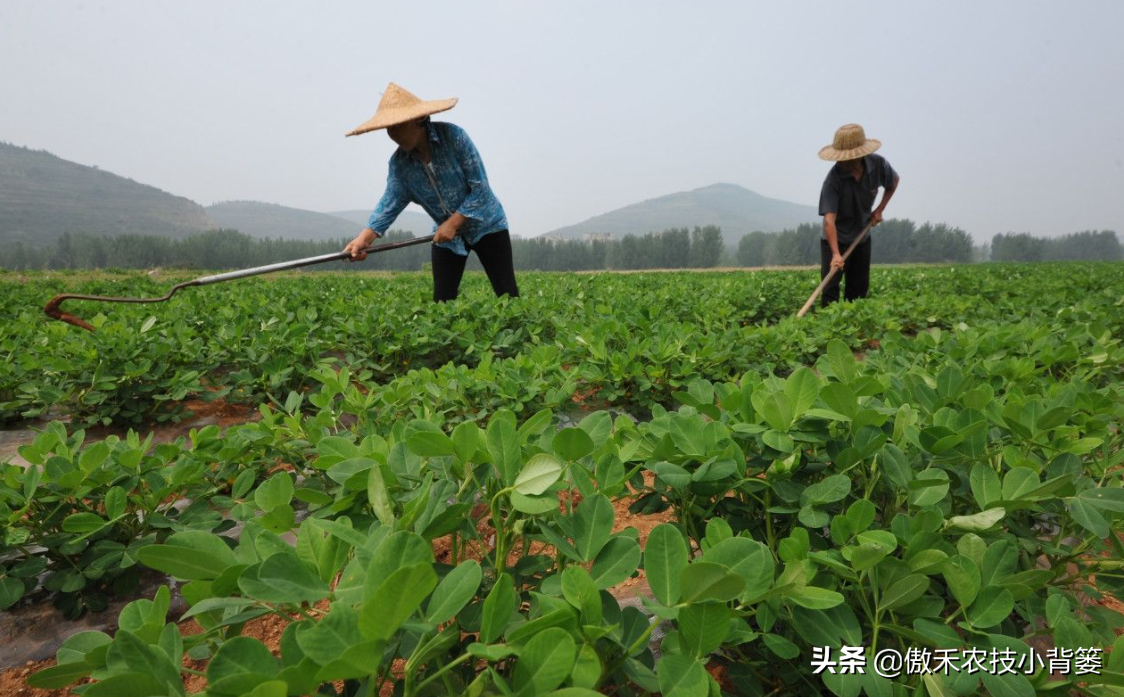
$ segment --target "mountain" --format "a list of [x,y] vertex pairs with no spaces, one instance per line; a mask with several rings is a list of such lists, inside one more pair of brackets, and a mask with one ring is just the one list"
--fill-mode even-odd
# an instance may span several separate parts
[[31,246],[40,247],[51,243],[65,232],[79,232],[97,235],[136,234],[179,237],[201,232],[214,227],[203,208],[195,202],[99,169],[65,160],[47,152],[34,150],[0,142],[0,248],[21,241]]
[[[367,224],[371,210],[358,210],[323,213],[268,203],[248,201],[230,201],[213,204],[205,209],[207,213],[218,227],[236,229],[252,237],[261,238],[265,237],[302,240],[351,239]],[[429,234],[432,230],[432,222],[426,215],[405,210],[391,228],[419,235]]]
[[[420,236],[432,233],[434,224],[431,218],[423,212],[407,209],[400,214],[392,226],[393,230],[405,231],[415,236]],[[359,210],[351,210],[330,212],[329,215],[345,219],[362,227],[366,226],[372,211],[371,209],[361,209]]]
[[249,201],[228,201],[214,204],[206,208],[206,212],[218,227],[237,230],[254,238],[274,238],[304,240],[327,240],[352,239],[360,229],[353,223],[332,215],[269,203]]
[[628,234],[641,234],[675,228],[714,225],[720,226],[726,246],[735,247],[744,234],[755,231],[778,231],[819,220],[816,207],[766,197],[740,186],[726,183],[719,183],[694,190],[670,194],[630,205],[548,233],[552,237],[581,239],[589,234],[608,234],[618,237]]

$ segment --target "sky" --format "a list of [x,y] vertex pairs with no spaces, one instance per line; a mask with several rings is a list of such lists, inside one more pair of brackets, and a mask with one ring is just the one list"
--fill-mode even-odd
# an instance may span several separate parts
[[1124,229],[1124,3],[1118,0],[1058,2],[1027,0],[913,2],[599,1],[430,2],[145,0],[84,1],[1,0],[0,7],[0,140],[40,149],[208,204],[226,200],[256,200],[321,211],[374,207],[383,190],[393,144],[382,131],[345,139],[344,133],[373,115],[388,82],[394,81],[424,99],[459,97],[457,108],[434,118],[456,122],[473,137],[515,234],[534,236],[640,200],[720,182],[737,183],[766,196],[814,205],[829,165],[816,157],[840,124],[860,122],[903,179],[885,215],[958,225],[983,242],[996,233],[1016,231],[1048,236],[1086,229]]

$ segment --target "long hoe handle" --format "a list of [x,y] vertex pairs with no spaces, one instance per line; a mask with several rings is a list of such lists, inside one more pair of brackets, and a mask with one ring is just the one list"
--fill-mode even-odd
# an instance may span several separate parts
[[[175,285],[164,296],[152,298],[135,298],[70,294],[60,294],[51,299],[44,307],[44,312],[50,317],[93,332],[94,327],[74,315],[60,311],[61,303],[67,300],[86,300],[123,303],[150,303],[163,302],[171,298],[181,288],[206,285],[337,260],[343,260],[352,256],[348,251],[328,254],[202,277]],[[433,241],[433,236],[424,236],[403,241],[368,247],[362,251],[369,253],[377,253]]]
[[[827,274],[796,315],[802,318],[815,302],[825,288],[832,279],[840,270],[839,268],[831,268]],[[873,219],[861,232],[859,236],[849,245],[841,257],[845,263],[853,251],[867,236],[873,225]]]

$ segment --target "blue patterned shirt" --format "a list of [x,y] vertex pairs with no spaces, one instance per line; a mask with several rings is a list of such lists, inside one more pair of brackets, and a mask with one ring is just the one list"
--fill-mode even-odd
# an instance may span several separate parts
[[464,130],[454,124],[443,122],[430,122],[427,126],[431,157],[430,170],[416,153],[397,149],[390,159],[386,190],[368,221],[368,226],[381,238],[409,202],[418,203],[439,225],[457,211],[467,218],[454,240],[438,244],[464,257],[469,253],[466,244],[472,245],[485,235],[507,229],[508,225],[503,207],[490,188],[483,163],[476,148]]

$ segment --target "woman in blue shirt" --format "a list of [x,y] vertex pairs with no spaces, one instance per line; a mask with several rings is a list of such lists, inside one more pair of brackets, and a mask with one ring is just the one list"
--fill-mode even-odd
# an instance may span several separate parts
[[411,202],[419,204],[436,223],[431,256],[435,302],[456,299],[469,251],[476,251],[496,295],[518,296],[507,220],[502,206],[490,188],[480,155],[464,130],[450,123],[432,122],[429,115],[450,109],[457,103],[456,99],[424,101],[391,82],[374,117],[346,135],[355,135],[385,128],[389,136],[399,147],[390,159],[386,190],[364,229],[344,248],[356,261],[366,258],[365,248],[377,237],[383,236],[400,213]]

